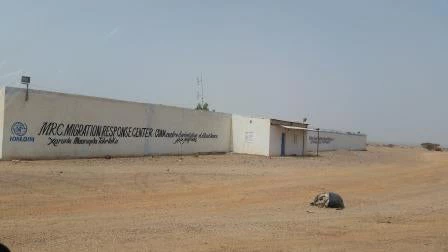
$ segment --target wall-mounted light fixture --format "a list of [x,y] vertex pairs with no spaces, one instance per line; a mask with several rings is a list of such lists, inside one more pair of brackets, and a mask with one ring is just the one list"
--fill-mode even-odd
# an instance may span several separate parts
[[31,79],[31,77],[29,76],[21,76],[21,84],[27,85],[26,86],[26,94],[25,101],[28,101],[29,95],[29,86]]

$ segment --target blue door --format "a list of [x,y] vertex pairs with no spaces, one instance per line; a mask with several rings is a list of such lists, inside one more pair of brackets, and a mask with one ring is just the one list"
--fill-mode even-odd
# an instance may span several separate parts
[[286,134],[284,133],[282,133],[281,142],[281,156],[285,156],[285,142]]

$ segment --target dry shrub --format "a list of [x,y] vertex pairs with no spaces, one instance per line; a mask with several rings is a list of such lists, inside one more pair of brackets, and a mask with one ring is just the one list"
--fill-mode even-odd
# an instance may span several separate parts
[[440,151],[442,150],[440,146],[440,144],[430,143],[422,143],[421,146],[426,149],[430,151]]

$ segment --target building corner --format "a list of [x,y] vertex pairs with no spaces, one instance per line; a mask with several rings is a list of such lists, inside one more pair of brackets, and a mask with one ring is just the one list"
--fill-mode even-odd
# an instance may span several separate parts
[[6,104],[5,102],[6,86],[0,88],[0,126],[1,124],[0,131],[0,160],[3,160],[5,155],[4,154],[4,148],[2,148],[6,145],[4,143],[5,139],[4,137],[5,131],[5,108]]

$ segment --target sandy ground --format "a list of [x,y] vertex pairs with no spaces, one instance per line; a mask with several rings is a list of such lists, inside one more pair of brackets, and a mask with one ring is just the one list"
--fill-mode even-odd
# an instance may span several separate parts
[[[370,147],[368,152],[353,152],[341,151],[324,153],[321,158],[273,158],[239,155],[218,155],[194,157],[158,157],[79,160],[0,162],[0,242],[5,244],[13,251],[392,251],[448,251],[448,153],[429,152],[417,149]],[[336,191],[344,197],[346,210],[320,209],[308,206],[314,195],[321,191]]]

